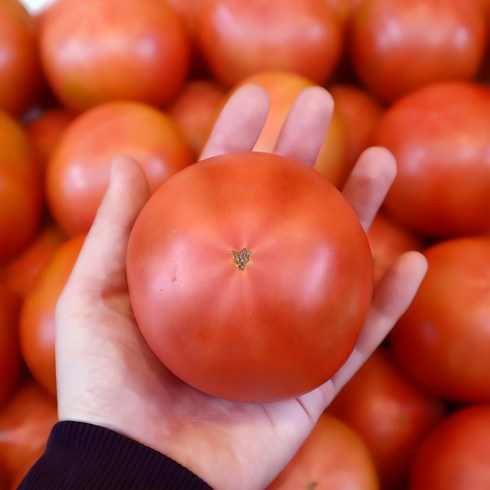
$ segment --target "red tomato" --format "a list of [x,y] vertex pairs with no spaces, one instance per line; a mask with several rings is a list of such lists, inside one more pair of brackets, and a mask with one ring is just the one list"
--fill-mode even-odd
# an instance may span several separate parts
[[6,113],[0,110],[0,249],[0,262],[10,259],[27,245],[36,233],[40,220],[43,201],[41,178],[34,154],[24,130],[19,123]]
[[461,407],[442,421],[429,435],[418,450],[412,469],[408,489],[413,490],[485,490],[489,488],[490,476],[490,423],[490,405],[465,406]]
[[56,304],[74,265],[84,240],[84,235],[68,239],[59,246],[49,261],[43,267],[24,299],[21,309],[19,327],[22,356],[33,377],[51,394],[56,395],[55,354],[55,335],[54,318]]
[[403,253],[411,250],[422,251],[425,246],[421,238],[407,229],[385,213],[379,211],[371,225],[367,233],[373,257],[374,265],[374,279],[376,284],[388,269],[396,260]]
[[414,231],[424,235],[439,237],[478,233],[490,230],[490,153],[489,149],[490,133],[490,88],[476,83],[446,82],[424,87],[400,99],[386,111],[377,129],[374,142],[391,150],[397,159],[398,167],[397,175],[384,203],[385,209],[401,223]]
[[339,62],[344,44],[343,33],[340,21],[324,0],[251,0],[244,2],[240,0],[203,0],[196,19],[196,40],[197,46],[207,66],[216,79],[229,86],[234,85],[249,76],[260,71],[281,69],[296,72],[320,84],[326,82]]
[[348,27],[359,6],[363,0],[326,0],[326,2],[338,17],[340,20],[342,25]]
[[65,240],[65,236],[56,225],[51,223],[44,226],[33,239],[31,243],[17,255],[12,259],[6,263],[0,271],[0,277],[3,278],[9,289],[19,296],[24,297],[34,282],[37,275],[45,263],[47,263],[59,245]]
[[447,0],[364,0],[357,9],[351,25],[350,43],[352,63],[357,74],[371,92],[383,101],[390,102],[413,90],[431,83],[448,80],[472,80],[478,72],[483,59],[486,44],[487,30],[485,19],[481,4],[475,1]]
[[37,160],[41,167],[43,176],[50,159],[57,145],[61,139],[65,130],[73,120],[75,116],[72,112],[60,107],[56,107],[44,111],[40,116],[24,124],[25,130],[38,156]]
[[19,299],[2,281],[0,284],[0,408],[11,395],[19,382],[20,378],[22,361],[19,344],[18,327],[18,322],[20,307],[20,303]]
[[270,401],[291,397],[315,388],[336,372],[352,351],[370,304],[373,278],[372,260],[366,236],[357,218],[338,190],[324,177],[307,165],[272,154],[250,152],[222,155],[188,167],[165,182],[150,199],[137,219],[128,244],[127,270],[129,291],[135,316],[143,335],[160,360],[178,377],[198,389],[225,398],[250,401]]
[[168,177],[194,161],[191,150],[180,130],[168,115],[154,107],[136,102],[123,101],[102,104],[79,115],[66,130],[48,165],[46,180],[48,206],[54,218],[64,232],[72,236],[86,233],[90,227],[109,182],[111,161],[116,154],[123,154],[133,157],[142,165],[152,192]]
[[446,415],[443,400],[428,393],[404,374],[395,361],[390,350],[380,346],[339,394],[327,411],[342,420],[360,435],[372,454],[383,489],[401,489],[406,480],[412,459],[425,435]]
[[33,381],[29,380],[19,387],[9,402],[0,412],[0,472],[6,475],[12,485],[12,489],[17,487],[13,484],[19,483],[22,476],[37,461],[44,451],[51,428],[57,421],[57,406],[55,398],[49,394]]
[[380,103],[368,92],[364,89],[353,85],[337,83],[328,87],[328,89],[334,99],[336,111],[343,120],[346,128],[348,144],[348,168],[352,168],[362,152],[372,144],[372,139],[376,128],[382,116],[384,110]]
[[[230,95],[242,85],[251,83],[259,85],[265,89],[270,99],[270,109],[263,129],[253,150],[269,152],[273,151],[278,136],[294,101],[302,90],[313,85],[312,81],[296,73],[289,71],[273,70],[257,73],[246,78],[230,91]],[[326,136],[315,164],[316,169],[338,187],[342,186],[350,172],[351,168],[348,158],[348,136],[345,122],[335,110],[332,118]]]
[[490,309],[490,236],[454,238],[442,241],[427,248],[425,252],[428,262],[428,272],[412,304],[390,334],[392,349],[404,368],[419,384],[434,393],[452,400],[464,402],[490,401],[490,331],[489,327]]
[[209,79],[188,80],[180,92],[166,108],[168,114],[181,130],[194,154],[196,160],[201,152],[206,142],[219,111],[222,107],[226,92],[216,81]]
[[143,0],[58,0],[43,15],[40,33],[40,48],[45,73],[51,87],[63,104],[72,109],[82,111],[101,103],[116,100],[131,100],[158,105],[169,101],[177,92],[187,75],[190,57],[190,41],[183,19],[165,1]]
[[340,420],[324,412],[317,422],[313,430],[294,457],[267,489],[272,490],[313,489],[358,490],[379,490],[379,484],[375,466],[371,456],[365,444],[357,433]]
[[15,116],[19,116],[36,102],[41,93],[43,85],[43,79],[38,50],[38,45],[36,27],[34,20],[19,0],[1,0],[0,6],[0,109],[5,111]]

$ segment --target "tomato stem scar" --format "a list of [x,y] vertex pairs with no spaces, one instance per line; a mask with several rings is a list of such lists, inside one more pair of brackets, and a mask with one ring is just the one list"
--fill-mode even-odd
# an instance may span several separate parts
[[243,247],[242,249],[238,251],[234,250],[230,250],[233,256],[233,261],[236,265],[239,270],[244,271],[248,262],[249,262],[251,254],[253,253],[252,251],[247,249],[248,248]]

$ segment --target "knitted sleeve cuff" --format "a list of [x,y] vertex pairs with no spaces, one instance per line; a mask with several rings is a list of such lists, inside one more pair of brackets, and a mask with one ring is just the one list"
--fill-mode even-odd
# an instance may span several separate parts
[[208,490],[212,488],[190,471],[178,463],[162,454],[121,434],[105,428],[85,423],[69,421],[63,421],[53,425],[44,454],[30,470],[17,488],[21,490],[32,489],[68,490],[89,489],[94,490],[101,489],[130,490],[143,489],[147,490],[155,489]]

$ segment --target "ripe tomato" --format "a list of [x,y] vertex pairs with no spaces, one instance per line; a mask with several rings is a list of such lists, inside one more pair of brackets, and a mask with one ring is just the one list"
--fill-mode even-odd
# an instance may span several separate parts
[[490,113],[490,87],[468,82],[445,82],[424,87],[398,100],[385,113],[376,131],[374,142],[391,150],[397,160],[398,168],[397,175],[384,203],[384,208],[401,223],[420,234],[438,237],[478,233],[490,230],[490,153],[489,149],[490,133],[489,117]]
[[422,251],[425,245],[420,237],[407,229],[398,222],[384,212],[378,212],[373,221],[367,233],[368,240],[371,248],[374,264],[374,279],[376,284],[388,269],[400,255],[411,250]]
[[412,467],[408,489],[413,490],[485,490],[489,487],[490,477],[490,467],[487,463],[490,459],[490,404],[466,406],[461,407],[442,421],[426,438],[418,451]]
[[487,33],[485,18],[480,2],[475,1],[447,0],[365,0],[358,7],[351,25],[350,43],[352,64],[358,76],[369,89],[373,93],[382,101],[391,102],[413,90],[434,82],[449,80],[472,80],[478,72],[484,56]]
[[484,236],[454,238],[439,242],[427,248],[424,252],[428,261],[428,272],[411,305],[390,334],[391,345],[396,356],[406,371],[422,386],[434,393],[449,399],[462,402],[490,401],[490,331],[489,327],[490,309],[490,235]]
[[95,216],[97,209],[108,186],[111,162],[115,155],[124,154],[133,157],[142,165],[149,183],[150,191],[154,191],[161,183],[171,175],[194,161],[191,150],[180,130],[167,114],[149,105],[127,101],[104,103],[79,115],[65,131],[48,165],[46,179],[46,194],[48,206],[54,218],[64,232],[71,236],[87,233]]
[[40,165],[43,176],[49,161],[57,145],[61,139],[65,130],[73,120],[75,116],[71,111],[61,107],[55,107],[46,110],[36,118],[25,123],[24,127],[28,137],[32,144],[37,155],[37,160]]
[[49,223],[40,229],[38,233],[32,240],[30,244],[12,259],[5,263],[4,267],[0,270],[0,276],[5,282],[9,289],[19,296],[24,297],[34,282],[37,275],[45,263],[47,263],[58,247],[65,240],[65,236],[56,225]]
[[43,65],[49,84],[62,103],[73,110],[82,111],[101,103],[116,100],[131,100],[158,105],[168,102],[177,92],[187,75],[190,58],[190,42],[185,24],[181,16],[164,1],[144,0],[87,0],[81,2],[77,0],[58,0],[43,15],[40,33],[40,47]]
[[221,397],[246,401],[270,401],[290,397],[311,390],[331,377],[351,353],[370,304],[373,278],[372,261],[366,236],[357,218],[338,190],[324,177],[303,163],[268,153],[251,152],[222,155],[202,161],[183,170],[164,183],[148,201],[134,225],[128,246],[127,269],[129,291],[135,316],[143,335],[160,360],[177,376],[194,387]]
[[168,114],[181,130],[194,154],[196,160],[199,156],[210,133],[219,111],[222,107],[226,92],[217,82],[211,79],[193,79],[186,82],[179,93],[165,109]]
[[324,489],[347,490],[351,489],[362,490],[379,490],[379,483],[375,466],[369,451],[360,436],[346,424],[325,412],[317,422],[313,430],[294,457],[266,490]]
[[44,390],[32,380],[28,380],[19,387],[7,404],[0,411],[0,472],[6,475],[13,488],[18,488],[13,485],[19,483],[21,478],[43,453],[51,428],[57,421],[57,408],[56,399]]
[[379,347],[343,389],[329,407],[328,412],[343,421],[359,434],[369,449],[374,460],[383,489],[401,489],[406,480],[412,459],[422,440],[427,434],[445,415],[445,407],[442,399],[428,393],[406,376],[397,364],[390,350],[384,347]]
[[43,199],[41,178],[34,153],[30,146],[29,141],[21,125],[5,112],[0,111],[0,253],[0,262],[10,259],[27,245],[36,233],[40,221]]
[[319,84],[325,83],[333,72],[340,59],[344,43],[342,27],[339,19],[325,1],[311,0],[250,0],[246,2],[239,0],[203,0],[196,18],[196,44],[207,66],[214,77],[226,85],[231,86],[257,72],[276,69],[292,71],[302,75]]
[[[259,85],[265,89],[270,99],[270,109],[264,127],[254,148],[257,151],[272,152],[281,129],[294,101],[302,90],[313,85],[312,81],[294,72],[278,70],[270,70],[257,73],[248,77],[231,89],[230,95],[242,85],[251,83]],[[338,113],[334,111],[327,133],[315,165],[316,169],[338,187],[343,185],[351,169],[348,159],[348,136],[345,122]]]
[[77,236],[64,241],[57,249],[51,258],[42,268],[24,299],[20,313],[19,330],[22,356],[29,370],[38,383],[51,394],[56,395],[55,354],[55,335],[54,318],[56,304],[80,251],[85,236]]
[[384,111],[384,109],[379,102],[369,92],[362,88],[349,84],[344,84],[338,83],[329,86],[328,89],[334,99],[336,111],[343,120],[346,128],[348,144],[348,168],[351,169],[354,165],[361,153],[372,144],[372,139],[376,128]]
[[0,284],[0,408],[11,395],[19,382],[20,378],[22,361],[19,344],[18,327],[18,322],[20,307],[20,300],[2,281]]
[[0,6],[0,109],[5,111],[14,116],[19,116],[36,102],[41,93],[43,86],[43,79],[38,50],[38,44],[36,28],[34,20],[19,0],[1,0]]

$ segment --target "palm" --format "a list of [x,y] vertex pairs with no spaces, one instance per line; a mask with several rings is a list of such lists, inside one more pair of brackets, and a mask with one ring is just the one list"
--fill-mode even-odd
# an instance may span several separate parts
[[[104,201],[57,308],[57,347],[58,400],[61,419],[86,421],[115,429],[169,456],[193,471],[215,488],[262,488],[274,478],[310,432],[318,417],[339,390],[378,345],[411,300],[424,272],[424,264],[417,254],[406,255],[387,276],[375,293],[370,314],[355,350],[342,369],[322,387],[302,397],[265,405],[232,402],[206,395],[180,382],[159,363],[142,338],[132,314],[125,278],[126,245],[132,223],[149,195],[139,166],[125,160]],[[245,87],[227,104],[201,157],[236,150],[251,150],[265,118],[268,105],[263,93],[255,87]],[[297,158],[312,164],[321,145],[332,110],[331,98],[322,89],[314,88],[304,93],[290,116],[276,145],[276,152]],[[367,229],[394,175],[394,160],[384,149],[373,149],[361,158],[343,192]],[[398,289],[402,283],[406,290],[402,295]]]

